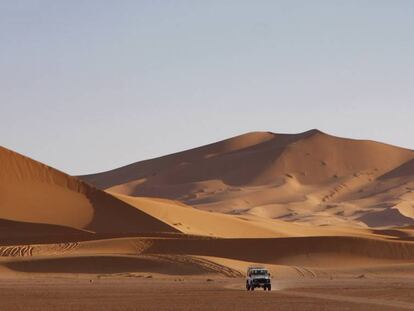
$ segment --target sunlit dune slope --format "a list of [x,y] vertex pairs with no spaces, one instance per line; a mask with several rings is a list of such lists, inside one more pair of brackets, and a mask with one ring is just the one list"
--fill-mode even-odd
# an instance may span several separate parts
[[307,224],[297,224],[279,220],[260,217],[253,215],[230,215],[208,212],[196,209],[179,202],[165,199],[138,197],[133,197],[120,194],[113,194],[118,198],[124,201],[142,211],[174,227],[181,232],[191,235],[195,235],[226,238],[255,238],[288,237],[327,236],[347,236],[362,237],[382,239],[414,239],[414,235],[410,234],[409,229],[377,230],[372,230],[361,228],[355,228],[347,226],[315,226]]
[[[29,236],[49,232],[55,234],[72,234],[77,230],[101,233],[168,232],[173,232],[177,230],[164,223],[136,209],[104,192],[93,187],[75,178],[33,160],[1,147],[0,148],[0,220],[0,230],[9,232],[9,238],[26,233]],[[16,223],[12,225],[8,221],[14,221],[19,222],[20,231],[11,232],[16,228]],[[40,224],[56,225],[54,226],[41,226]]]

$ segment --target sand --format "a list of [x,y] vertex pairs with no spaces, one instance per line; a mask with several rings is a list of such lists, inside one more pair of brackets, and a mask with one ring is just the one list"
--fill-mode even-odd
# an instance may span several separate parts
[[339,225],[343,224],[366,227],[414,225],[414,215],[412,202],[414,198],[414,151],[372,141],[347,139],[332,136],[315,130],[298,134],[277,134],[266,132],[254,132],[228,139],[217,143],[150,160],[139,162],[107,172],[79,177],[97,186],[115,193],[131,196],[159,197],[176,200],[202,210],[232,214],[246,214],[289,221],[309,223],[315,225]]
[[4,310],[14,311],[19,310],[109,310],[113,311],[122,310],[248,310],[256,309],[267,310],[360,310],[368,311],[409,310],[414,310],[414,301],[411,294],[414,289],[414,282],[404,280],[380,280],[360,279],[322,280],[318,281],[312,280],[279,281],[279,289],[269,292],[260,291],[246,292],[240,285],[243,279],[227,279],[213,278],[195,279],[179,278],[168,280],[161,280],[143,275],[139,277],[94,278],[90,279],[83,278],[73,279],[58,278],[52,279],[20,279],[9,280],[0,284],[0,297]]
[[[414,290],[414,188],[413,151],[370,141],[359,141],[335,137],[313,130],[298,134],[250,133],[209,145],[156,159],[140,162],[104,173],[78,177],[71,176],[0,146],[0,310],[240,310],[262,309],[267,310],[414,310],[414,302],[410,293]],[[270,293],[261,291],[245,292],[244,285],[246,268],[253,264],[265,265],[272,273],[274,290]]]
[[[0,167],[1,171],[0,180],[0,218],[21,223],[30,223],[24,231],[30,239],[41,230],[40,224],[52,225],[65,227],[62,233],[69,234],[67,227],[80,231],[87,231],[93,233],[113,233],[168,232],[176,232],[176,230],[146,214],[116,199],[109,194],[64,173],[6,149],[0,147]],[[22,230],[18,230],[17,234],[22,235]],[[39,224],[36,228],[31,223]],[[9,230],[9,238],[13,237]]]

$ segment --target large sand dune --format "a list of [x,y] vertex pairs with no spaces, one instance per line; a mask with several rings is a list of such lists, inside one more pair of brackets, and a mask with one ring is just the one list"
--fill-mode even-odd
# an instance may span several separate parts
[[110,192],[131,196],[161,197],[180,201],[199,209],[217,212],[237,214],[251,214],[268,218],[299,222],[305,222],[317,225],[335,225],[342,224],[358,226],[394,226],[414,224],[414,172],[413,168],[414,151],[372,141],[347,139],[331,136],[314,129],[301,134],[277,134],[266,132],[254,132],[198,148],[150,160],[139,162],[112,171],[80,177],[84,180]]
[[[94,233],[118,233],[161,232],[173,232],[177,230],[162,222],[136,209],[106,193],[52,168],[11,151],[0,147],[0,219],[4,219],[0,223],[0,231],[6,230],[8,237],[12,238],[26,234],[28,238],[41,234],[49,236],[59,232],[64,235],[81,231],[88,231]],[[20,222],[12,225],[5,220]],[[37,227],[32,223],[38,223]],[[5,238],[4,232],[1,237]]]

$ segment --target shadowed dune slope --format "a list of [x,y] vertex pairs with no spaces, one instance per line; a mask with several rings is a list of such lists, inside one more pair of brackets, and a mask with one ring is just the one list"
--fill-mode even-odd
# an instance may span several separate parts
[[74,239],[85,240],[94,238],[95,234],[91,232],[58,225],[23,222],[0,219],[0,245],[9,245],[25,243],[38,243],[36,242],[49,243],[63,242],[69,239]]
[[[39,273],[85,273],[92,274],[97,273],[102,274],[125,273],[137,273],[142,272],[147,273],[160,273],[164,275],[197,275],[215,271],[204,267],[200,261],[196,260],[189,260],[182,262],[175,260],[180,258],[164,258],[160,256],[141,256],[137,257],[114,255],[102,255],[100,256],[61,257],[14,261],[5,264],[9,269],[22,272]],[[2,264],[0,261],[0,268]]]
[[[266,132],[253,132],[216,143],[158,158],[140,162],[106,172],[81,177],[82,179],[110,192],[133,196],[159,197],[177,200],[200,209],[225,213],[242,214],[254,214],[258,216],[298,222],[306,222],[316,225],[324,225],[348,223],[357,226],[388,226],[411,225],[414,220],[414,175],[413,167],[414,151],[372,141],[341,138],[329,135],[316,130],[311,130],[300,134],[277,134]],[[383,220],[385,215],[394,215],[389,222]]]
[[351,265],[362,265],[370,261],[392,261],[397,260],[413,262],[414,258],[414,243],[404,242],[395,242],[354,237],[328,237],[302,237],[255,239],[222,239],[182,240],[176,239],[155,241],[144,252],[148,254],[186,254],[202,256],[209,256],[240,260],[250,262],[257,262],[275,264],[285,264],[289,265],[296,264],[311,266],[323,266],[328,264],[332,266]]
[[[143,179],[147,180],[152,179],[174,178],[173,174],[178,173],[183,174],[182,171],[190,171],[186,181],[181,177],[176,183],[205,180],[207,176],[203,176],[208,172],[207,167],[201,166],[206,160],[215,158],[221,155],[236,153],[241,150],[245,150],[266,142],[274,140],[274,134],[268,133],[254,132],[197,148],[154,159],[139,162],[117,169],[102,173],[80,176],[80,178],[91,183],[102,189],[106,189],[117,185],[121,185],[129,182]],[[231,171],[235,168],[227,165],[228,163],[221,163],[228,166],[226,171]],[[214,174],[220,174],[219,170],[215,170]],[[209,174],[213,175],[213,171]]]
[[[0,231],[8,230],[10,238],[17,235],[21,237],[24,231],[28,236],[44,233],[49,230],[54,233],[69,234],[77,230],[101,233],[128,233],[151,232],[176,232],[177,230],[158,220],[134,208],[110,195],[66,174],[9,150],[0,146],[0,218],[5,220],[0,222]],[[11,228],[17,229],[16,224],[11,225],[6,220],[20,222],[18,226],[22,230],[12,232]]]

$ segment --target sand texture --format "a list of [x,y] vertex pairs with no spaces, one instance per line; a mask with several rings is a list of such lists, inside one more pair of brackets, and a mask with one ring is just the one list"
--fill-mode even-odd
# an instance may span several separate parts
[[[249,310],[261,304],[263,310],[414,310],[414,173],[414,152],[382,143],[334,137],[316,130],[298,134],[250,133],[205,146],[155,159],[139,162],[107,172],[78,177],[71,176],[0,146],[0,297],[4,310]],[[274,286],[271,294],[260,291],[246,292],[244,288],[245,270],[252,264],[266,265],[272,273]],[[194,302],[194,291],[198,300]]]

